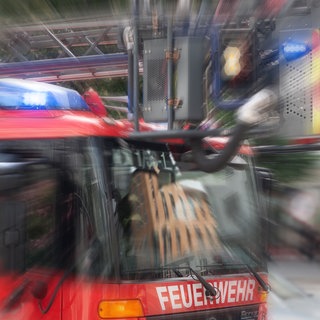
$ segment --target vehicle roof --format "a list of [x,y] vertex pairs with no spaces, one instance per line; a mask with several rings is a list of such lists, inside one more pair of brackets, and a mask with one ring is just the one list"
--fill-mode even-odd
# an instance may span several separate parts
[[1,123],[0,127],[1,139],[21,139],[44,138],[58,138],[82,136],[127,136],[131,128],[125,128],[121,123],[113,122],[106,123],[102,118],[91,112],[88,106],[80,94],[74,90],[56,85],[21,79],[8,79],[0,79],[0,119]]
[[[89,136],[103,136],[127,138],[134,129],[134,124],[126,119],[118,120],[113,120],[109,118],[102,118],[89,111],[57,110],[0,110],[0,140],[15,139],[30,139],[41,138],[45,139],[58,138]],[[206,143],[217,150],[223,150],[229,138],[214,137],[216,138],[206,138]],[[162,129],[158,126],[140,121],[140,131],[152,131]],[[240,154],[252,155],[251,146],[242,145],[239,150]],[[167,141],[161,140],[162,142],[174,145],[186,145],[182,139],[172,139]]]

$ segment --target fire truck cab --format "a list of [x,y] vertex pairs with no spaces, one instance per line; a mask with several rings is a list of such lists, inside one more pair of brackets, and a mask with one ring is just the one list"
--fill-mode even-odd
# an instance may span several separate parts
[[[127,120],[108,122],[92,113],[80,95],[75,91],[53,85],[24,80],[4,79],[0,81],[0,298],[0,318],[7,319],[236,319],[266,320],[267,272],[264,251],[264,214],[259,193],[259,181],[253,166],[252,153],[249,146],[238,146],[244,127],[248,128],[252,123],[252,114],[269,104],[266,92],[260,93],[246,104],[246,112],[240,113],[241,129],[234,138],[205,138],[206,153],[194,158],[194,147],[200,143],[194,135],[158,137],[153,141],[158,132],[141,132],[135,135],[132,123]],[[245,117],[251,108],[251,120]],[[193,143],[188,144],[190,136]]]

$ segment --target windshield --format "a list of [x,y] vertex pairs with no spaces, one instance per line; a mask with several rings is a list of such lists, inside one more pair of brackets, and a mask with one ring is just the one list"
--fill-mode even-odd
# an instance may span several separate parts
[[0,246],[0,272],[9,271],[24,273],[35,268],[43,268],[62,271],[66,274],[78,274],[109,279],[154,279],[189,275],[192,270],[206,274],[244,273],[254,270],[262,270],[260,225],[257,211],[256,194],[249,164],[242,159],[216,173],[208,174],[198,169],[186,154],[170,153],[165,144],[129,142],[121,139],[87,138],[44,140],[2,141],[0,145],[0,233],[4,241]]
[[256,193],[249,163],[241,159],[241,165],[233,166],[231,165],[216,173],[208,174],[196,168],[194,164],[182,155],[175,154],[175,160],[166,148],[155,145],[122,143],[114,147],[112,153],[112,165],[113,187],[117,196],[115,212],[120,249],[121,276],[125,278],[137,278],[182,276],[188,274],[191,268],[209,274],[218,274],[248,272],[249,268],[261,269],[261,234],[259,226],[260,222],[257,210]]

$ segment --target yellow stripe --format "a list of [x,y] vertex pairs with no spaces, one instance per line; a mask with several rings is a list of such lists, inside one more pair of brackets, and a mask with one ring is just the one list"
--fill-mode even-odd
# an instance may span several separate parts
[[[312,56],[312,71],[311,75],[312,97],[313,111],[312,132],[314,134],[319,134],[320,132],[320,49],[319,45],[314,43],[317,46],[313,49]],[[319,37],[319,30],[314,30],[313,37]]]

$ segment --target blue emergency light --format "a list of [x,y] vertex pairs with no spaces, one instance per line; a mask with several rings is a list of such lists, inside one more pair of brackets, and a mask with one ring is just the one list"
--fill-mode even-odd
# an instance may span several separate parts
[[311,51],[311,46],[306,43],[291,40],[282,44],[281,49],[283,56],[286,60],[287,61],[292,61],[301,58],[306,55]]
[[81,96],[77,91],[51,84],[28,80],[5,78],[7,79],[0,79],[0,109],[13,110],[89,110],[89,107]]

